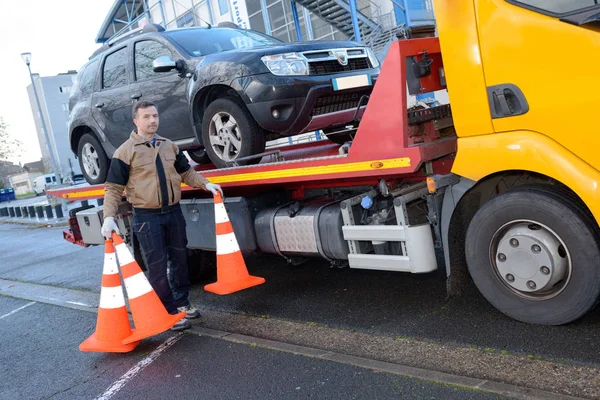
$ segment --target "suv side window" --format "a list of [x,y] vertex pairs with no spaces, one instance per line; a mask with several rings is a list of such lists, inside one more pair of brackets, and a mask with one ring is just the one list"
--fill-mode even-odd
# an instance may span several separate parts
[[96,60],[89,64],[85,68],[79,75],[77,78],[78,79],[78,83],[81,93],[86,95],[91,93],[93,89],[94,80],[97,69],[98,60]]
[[153,71],[153,61],[160,56],[166,56],[173,57],[172,51],[166,46],[156,41],[148,40],[135,43],[134,52],[135,78],[137,81],[155,77],[160,74]]
[[597,0],[506,0],[510,3],[528,8],[541,13],[556,16],[561,16],[565,14],[583,10],[598,4]]
[[125,47],[107,56],[104,63],[102,74],[102,86],[104,89],[127,85],[126,67],[127,59],[127,48]]

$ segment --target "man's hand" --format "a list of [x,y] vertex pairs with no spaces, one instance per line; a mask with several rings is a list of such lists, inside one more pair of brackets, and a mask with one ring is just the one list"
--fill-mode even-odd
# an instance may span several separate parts
[[223,196],[223,192],[219,184],[207,183],[205,186],[206,190],[209,191],[214,195],[216,195],[218,191],[219,192],[220,192],[222,198]]
[[104,239],[108,240],[112,238],[112,232],[114,232],[120,235],[120,233],[117,225],[114,220],[114,217],[108,217],[106,219],[105,217],[101,230],[101,234],[106,238]]

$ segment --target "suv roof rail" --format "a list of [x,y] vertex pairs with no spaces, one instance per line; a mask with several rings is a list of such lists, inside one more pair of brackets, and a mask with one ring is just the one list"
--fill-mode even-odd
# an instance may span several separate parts
[[163,32],[166,30],[161,25],[155,24],[145,24],[144,26],[134,29],[130,31],[126,31],[119,35],[114,37],[107,41],[107,45],[111,46],[115,43],[127,37],[132,36],[139,33],[139,34],[151,32]]
[[240,27],[236,24],[232,22],[228,21],[221,21],[223,22],[219,22],[217,26],[220,27],[226,27],[240,29]]
[[152,32],[164,32],[165,28],[160,25],[156,24],[147,24],[142,27],[136,28],[132,30],[124,32],[112,38],[106,42],[89,57],[90,60],[109,49],[111,46],[120,41],[134,35]]

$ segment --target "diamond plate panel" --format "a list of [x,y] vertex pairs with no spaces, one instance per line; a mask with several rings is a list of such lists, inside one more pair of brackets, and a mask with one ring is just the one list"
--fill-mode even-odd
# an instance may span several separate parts
[[313,223],[314,223],[314,216],[297,216],[293,218],[286,216],[276,216],[274,220],[276,238],[281,252],[308,253],[318,253]]

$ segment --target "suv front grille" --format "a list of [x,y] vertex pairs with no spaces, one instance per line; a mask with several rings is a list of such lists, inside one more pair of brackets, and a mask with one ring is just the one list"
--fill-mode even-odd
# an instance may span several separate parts
[[367,57],[362,57],[360,58],[348,58],[348,64],[344,66],[340,64],[337,60],[309,61],[309,75],[320,75],[344,72],[368,69],[372,68]]
[[[362,96],[370,94],[371,90],[366,91],[356,92],[351,93],[331,95],[318,98],[314,108],[311,113],[312,116],[321,115],[351,109],[356,109]],[[366,105],[367,101],[363,100],[362,106]]]

